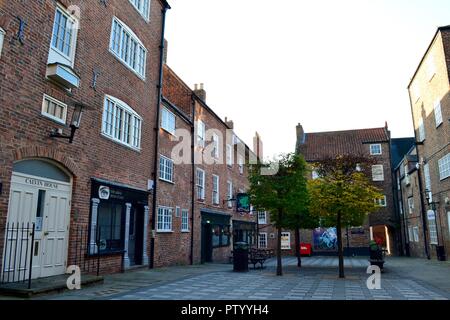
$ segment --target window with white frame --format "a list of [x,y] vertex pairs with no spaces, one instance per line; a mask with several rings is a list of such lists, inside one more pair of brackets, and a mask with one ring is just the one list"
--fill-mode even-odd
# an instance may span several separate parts
[[167,109],[168,108],[163,107],[161,113],[161,125],[162,129],[163,129],[173,135],[175,135],[176,125],[176,118],[174,114]]
[[233,199],[233,185],[231,181],[227,181],[227,202],[228,208],[232,208],[233,206],[232,201],[229,200],[232,199]]
[[62,6],[58,5],[56,9],[54,20],[52,38],[48,60],[48,64],[59,63],[73,67],[75,55],[76,47],[78,24],[78,20],[72,15],[67,12]]
[[184,232],[188,232],[189,230],[189,211],[187,209],[183,209],[181,212],[181,219],[182,217],[181,226],[181,231]]
[[414,242],[419,242],[419,229],[416,225],[414,228],[413,226],[413,238]]
[[373,165],[372,168],[372,177],[373,181],[384,181],[384,169],[383,165]]
[[110,96],[106,96],[105,99],[103,117],[102,134],[115,141],[135,149],[140,149],[141,141],[141,135],[142,119],[130,106],[116,98]]
[[413,197],[409,197],[407,201],[408,203],[408,212],[409,214],[413,214],[414,208],[414,199]]
[[161,180],[169,182],[173,182],[173,173],[174,165],[173,160],[162,155],[160,155],[159,177]]
[[413,242],[414,240],[413,231],[413,227],[409,226],[408,229],[408,234],[409,242]]
[[448,224],[448,231],[450,235],[450,211],[447,212]]
[[199,169],[197,169],[196,174],[196,178],[197,194],[197,198],[200,200],[204,200],[205,198],[205,173],[203,170]]
[[418,139],[419,137],[419,142],[423,142],[426,138],[424,123],[423,118],[421,118],[419,119],[418,130],[419,134]]
[[218,205],[219,203],[219,176],[215,175],[212,175],[213,182],[213,186],[212,195],[213,203],[214,205]]
[[265,211],[258,211],[258,224],[264,225],[267,224],[267,212]]
[[212,138],[213,145],[213,149],[212,154],[215,159],[218,159],[219,157],[219,136],[215,133],[213,133]]
[[135,9],[140,13],[143,18],[147,21],[149,20],[150,8],[150,4],[151,0],[129,0]]
[[226,147],[226,164],[231,167],[233,164],[233,149],[231,145],[227,144]]
[[0,27],[0,57],[1,57],[3,45],[6,32]]
[[110,45],[110,51],[124,64],[141,78],[145,80],[146,72],[146,68],[147,50],[137,36],[130,28],[117,18],[113,17]]
[[379,199],[375,199],[375,203],[379,206],[381,207],[385,207],[387,206],[387,202],[386,197],[384,194],[383,197]]
[[447,155],[442,158],[438,160],[438,164],[440,177],[440,180],[443,180],[449,177],[450,177],[450,153],[447,154]]
[[442,114],[441,105],[440,101],[437,101],[434,106],[434,111],[435,121],[436,127],[443,123],[443,119]]
[[438,244],[437,231],[436,221],[435,212],[434,213],[431,209],[427,214],[428,220],[428,224],[430,240],[430,244]]
[[205,147],[206,133],[206,129],[205,124],[203,121],[199,120],[197,122],[197,145],[200,147]]
[[172,213],[173,209],[168,207],[159,207],[158,209],[157,222],[157,231],[159,232],[163,232],[172,231]]
[[259,233],[259,248],[267,248],[267,233]]
[[282,232],[281,235],[281,249],[283,250],[287,250],[291,249],[290,234],[291,236],[290,232]]
[[381,144],[371,144],[370,147],[370,154],[373,155],[382,155],[382,148]]
[[67,105],[56,99],[44,94],[42,107],[41,114],[46,117],[51,119],[59,123],[64,124],[66,123],[67,111]]
[[244,173],[244,161],[243,157],[239,155],[238,159],[239,173],[242,174]]

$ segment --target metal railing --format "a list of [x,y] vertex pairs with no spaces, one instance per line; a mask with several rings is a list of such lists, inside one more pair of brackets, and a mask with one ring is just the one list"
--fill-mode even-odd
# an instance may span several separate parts
[[[72,250],[74,250],[73,261],[72,259],[74,265],[79,266],[82,273],[92,274],[95,273],[98,277],[100,274],[100,251],[98,250],[101,238],[100,235],[101,232],[99,227],[96,229],[94,242],[91,241],[90,236],[90,231],[89,226],[77,226],[75,232],[75,240],[72,244]],[[97,247],[93,251],[91,247],[93,243]]]
[[31,286],[32,270],[33,260],[35,227],[35,223],[7,223],[4,230],[5,238],[3,250],[0,278],[0,283],[3,284],[5,283],[28,282],[28,290]]
[[[7,223],[4,229],[4,243],[2,253],[1,267],[0,272],[0,284],[25,283],[28,289],[31,289],[32,281],[33,257],[38,257],[40,253],[39,245],[35,245],[35,233],[36,231],[34,223]],[[85,274],[93,274],[100,275],[100,254],[99,250],[92,251],[90,247],[93,245],[99,248],[100,238],[100,230],[96,229],[94,242],[90,240],[89,226],[77,226],[70,232],[74,232],[69,239],[69,256],[68,263],[79,267],[81,272]]]

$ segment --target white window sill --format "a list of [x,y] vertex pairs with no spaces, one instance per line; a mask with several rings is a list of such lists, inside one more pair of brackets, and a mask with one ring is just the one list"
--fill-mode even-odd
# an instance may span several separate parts
[[129,149],[136,152],[140,153],[142,149],[134,147],[130,145],[128,145],[102,132],[101,131],[101,136],[102,136],[107,139],[121,146]]
[[181,230],[181,233],[190,233],[190,231],[188,230]]
[[174,181],[171,181],[160,177],[159,180],[170,184],[175,185]]
[[41,112],[41,115],[46,118],[61,125],[66,125],[66,122],[63,120],[59,118],[53,116],[44,112]]
[[174,233],[174,231],[172,230],[157,230],[157,233],[163,233],[161,234],[168,233]]

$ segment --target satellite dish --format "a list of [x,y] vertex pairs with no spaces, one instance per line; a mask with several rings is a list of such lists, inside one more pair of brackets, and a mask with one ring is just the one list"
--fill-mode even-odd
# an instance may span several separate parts
[[416,169],[419,170],[420,169],[420,165],[418,162],[416,165]]

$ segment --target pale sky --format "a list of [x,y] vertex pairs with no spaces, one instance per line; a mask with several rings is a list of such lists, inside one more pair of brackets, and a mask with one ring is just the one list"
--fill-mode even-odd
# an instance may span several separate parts
[[168,64],[191,88],[197,83],[204,83],[207,94],[207,103],[222,118],[227,117],[234,121],[236,133],[252,148],[255,130],[259,132],[263,139],[265,156],[295,151],[295,126],[301,122],[306,132],[328,131],[380,127],[387,121],[393,137],[413,136],[412,121],[407,86],[438,26],[450,25],[450,0],[286,0],[282,1],[256,0],[168,0],[172,7],[167,16],[166,37],[169,43]]

